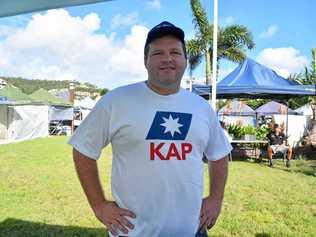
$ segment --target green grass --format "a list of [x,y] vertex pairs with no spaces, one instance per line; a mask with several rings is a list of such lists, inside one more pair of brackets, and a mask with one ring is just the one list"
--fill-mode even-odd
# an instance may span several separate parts
[[[14,144],[0,145],[0,237],[57,236],[65,237],[72,236],[105,236],[105,229],[94,217],[84,196],[74,170],[71,155],[71,147],[66,144],[67,138],[63,137],[50,137],[52,138],[40,139]],[[215,227],[209,232],[210,236],[253,236],[257,237],[280,236],[316,236],[316,170],[311,165],[315,165],[315,161],[298,160],[293,162],[290,170],[284,167],[281,161],[276,162],[275,168],[268,168],[265,163],[257,163],[246,161],[235,161],[230,164],[230,171],[222,213]],[[111,149],[107,148],[103,153],[99,165],[106,194],[110,196],[111,154]],[[207,175],[205,175],[205,185],[207,185]]]

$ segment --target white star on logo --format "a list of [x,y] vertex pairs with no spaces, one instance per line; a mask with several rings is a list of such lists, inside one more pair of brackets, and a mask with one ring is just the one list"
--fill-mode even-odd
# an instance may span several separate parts
[[166,127],[165,128],[164,134],[165,133],[170,132],[173,138],[175,132],[176,132],[180,134],[182,133],[180,132],[179,128],[183,126],[182,124],[178,123],[179,118],[173,119],[173,118],[170,113],[168,120],[166,117],[162,117],[164,121],[165,122],[159,125]]

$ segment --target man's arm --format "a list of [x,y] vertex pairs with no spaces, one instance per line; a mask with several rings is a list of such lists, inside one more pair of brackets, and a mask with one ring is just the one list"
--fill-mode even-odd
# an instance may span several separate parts
[[107,200],[105,197],[100,180],[96,161],[84,155],[75,149],[73,149],[73,158],[75,166],[80,182],[91,207],[93,210],[97,218],[106,226],[113,235],[117,235],[117,229],[127,234],[129,230],[125,227],[132,229],[135,227],[123,216],[128,216],[132,218],[136,218],[135,214],[130,211],[125,209],[119,208],[115,202]]
[[228,172],[228,156],[223,157],[223,158],[216,161],[209,161],[208,164],[209,168],[210,188],[210,195],[203,199],[200,218],[200,224],[199,228],[202,230],[207,228],[208,229],[212,228],[215,224],[218,217],[220,213],[223,199],[224,193]]

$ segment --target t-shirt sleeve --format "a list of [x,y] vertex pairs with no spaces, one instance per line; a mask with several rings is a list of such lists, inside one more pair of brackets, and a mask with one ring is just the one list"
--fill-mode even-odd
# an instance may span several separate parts
[[73,135],[68,142],[74,148],[81,153],[92,159],[98,160],[103,148],[109,143],[111,139],[110,130],[110,121],[111,117],[110,108],[110,104],[107,98],[102,97],[89,114],[75,131]]
[[230,143],[224,133],[223,129],[220,125],[219,121],[215,113],[211,107],[210,110],[210,117],[209,138],[205,153],[207,159],[213,161],[219,160],[230,153],[232,149],[232,147]]

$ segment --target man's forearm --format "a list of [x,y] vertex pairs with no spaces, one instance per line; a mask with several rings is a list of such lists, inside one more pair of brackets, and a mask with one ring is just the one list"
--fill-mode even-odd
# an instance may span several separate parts
[[73,150],[73,157],[75,166],[80,182],[88,200],[91,207],[94,211],[100,205],[106,201],[99,177],[97,164],[96,161],[87,157],[81,153],[74,149]]
[[213,199],[221,202],[223,198],[228,172],[228,158],[227,156],[217,161],[210,161],[209,163],[209,167],[210,187],[210,197]]

